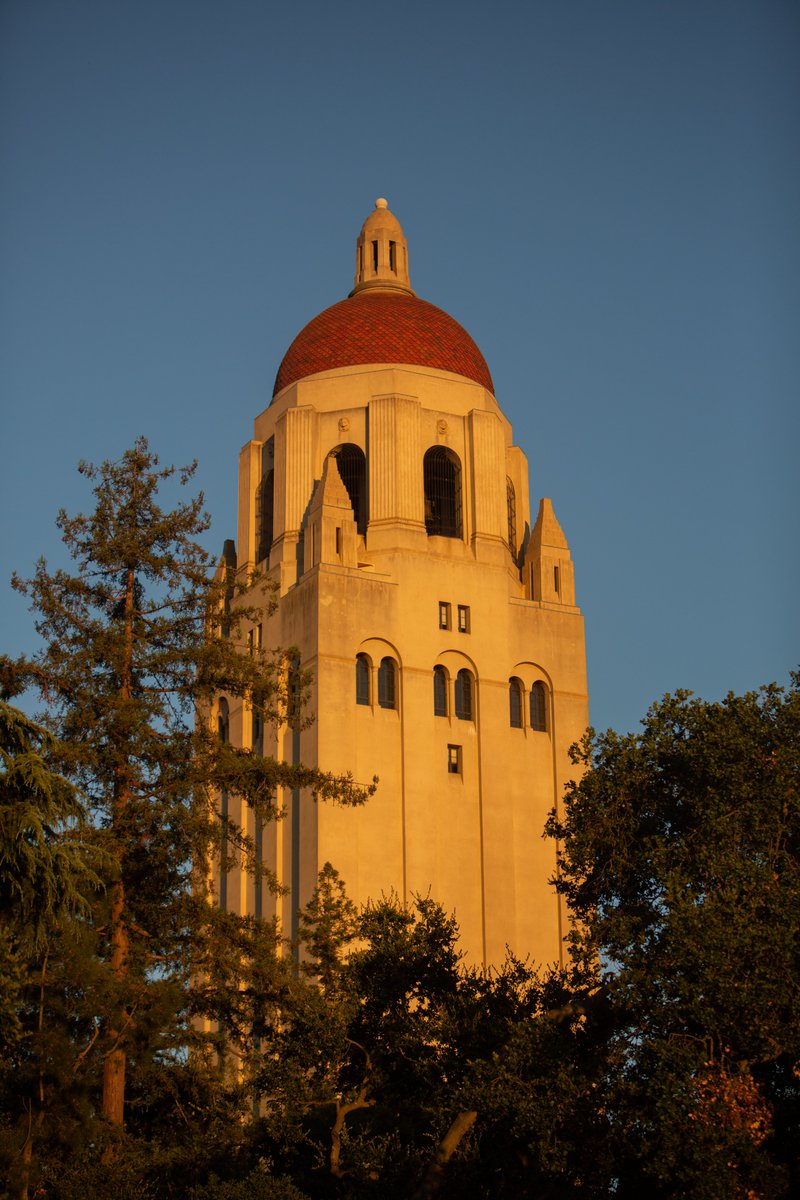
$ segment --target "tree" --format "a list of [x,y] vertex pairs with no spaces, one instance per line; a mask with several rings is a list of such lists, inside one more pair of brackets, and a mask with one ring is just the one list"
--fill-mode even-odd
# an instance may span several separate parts
[[[20,1080],[32,1063],[27,1041],[43,1020],[42,982],[49,938],[61,922],[73,914],[88,912],[99,878],[95,870],[103,864],[81,837],[81,807],[73,786],[47,764],[58,746],[52,735],[2,699],[0,703],[0,1063],[5,1077]],[[40,1062],[29,1075],[38,1103],[35,1108],[30,1099],[22,1117],[26,1134],[16,1159],[16,1181],[20,1197],[27,1198],[34,1144],[43,1120],[44,1076]]]
[[47,763],[60,748],[50,733],[4,700],[0,700],[0,930],[17,954],[27,955],[43,948],[49,928],[63,913],[89,910],[89,896],[100,881],[93,868],[91,848],[80,839],[83,812],[74,787]]
[[[118,461],[79,467],[93,485],[96,508],[88,515],[59,514],[58,525],[77,569],[50,571],[42,559],[29,582],[14,576],[14,586],[30,597],[45,648],[15,668],[37,687],[46,704],[55,762],[79,793],[92,838],[105,857],[105,888],[93,898],[91,919],[83,921],[81,978],[52,985],[75,990],[75,1003],[98,1031],[82,1062],[86,1074],[101,1074],[99,1107],[107,1126],[122,1132],[132,1068],[140,1091],[152,1085],[154,1064],[165,1070],[185,1060],[187,1044],[199,1042],[201,1007],[219,1017],[225,1007],[209,985],[211,954],[223,944],[220,926],[230,934],[235,918],[215,907],[207,863],[225,840],[226,854],[251,860],[253,848],[240,828],[219,818],[216,799],[221,788],[243,797],[263,821],[276,817],[280,788],[303,787],[343,803],[362,803],[368,793],[347,777],[338,778],[223,745],[209,722],[214,702],[222,692],[257,707],[268,721],[296,720],[296,690],[285,654],[267,652],[243,653],[245,632],[257,613],[231,599],[238,586],[230,575],[213,584],[214,562],[197,540],[210,525],[200,496],[165,510],[159,505],[159,490],[176,481],[186,486],[195,469],[162,468],[143,438]],[[240,922],[235,940],[243,956],[253,923]]]
[[265,1120],[253,1133],[261,1156],[278,1160],[308,1195],[401,1198],[564,1195],[580,1172],[573,1159],[589,1160],[586,1137],[595,1118],[597,1063],[582,1067],[587,1036],[578,1007],[570,1009],[567,982],[559,972],[540,972],[513,958],[489,974],[465,966],[460,960],[457,924],[430,897],[418,897],[407,906],[388,896],[354,914],[337,873],[327,864],[299,925],[304,950],[303,971],[273,1008],[275,1024],[266,1037],[256,1085],[265,1102]]
[[800,1103],[800,798],[798,794],[800,730],[799,678],[786,691],[774,685],[717,703],[702,702],[683,691],[651,707],[639,735],[587,734],[574,756],[586,773],[567,789],[563,820],[551,819],[549,833],[560,840],[560,887],[573,913],[572,946],[577,962],[586,973],[600,970],[608,1017],[606,1105],[614,1131],[616,1195],[690,1197],[695,1200],[783,1196],[800,1185],[797,1173]]

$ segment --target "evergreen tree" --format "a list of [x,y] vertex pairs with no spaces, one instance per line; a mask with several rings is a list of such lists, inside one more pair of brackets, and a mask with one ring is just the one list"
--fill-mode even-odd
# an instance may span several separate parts
[[[176,479],[186,486],[195,469],[162,468],[143,438],[118,461],[79,467],[93,485],[96,508],[88,515],[59,514],[58,523],[76,569],[51,571],[42,559],[32,580],[13,583],[30,597],[44,648],[17,668],[41,692],[48,724],[59,740],[52,747],[59,770],[77,788],[94,842],[105,858],[104,882],[76,936],[60,938],[58,979],[45,970],[41,991],[52,999],[41,1006],[58,1022],[56,991],[71,1014],[73,1037],[84,1039],[86,1020],[94,1033],[80,1046],[82,1076],[99,1082],[96,1103],[107,1129],[123,1131],[127,1102],[133,1099],[132,1122],[153,1103],[152,1088],[161,1071],[181,1070],[190,1044],[202,1062],[202,1017],[214,1018],[206,1039],[219,1045],[238,977],[262,932],[215,907],[209,868],[224,842],[224,855],[252,863],[253,848],[240,828],[217,814],[219,790],[241,795],[263,821],[275,818],[280,788],[305,787],[320,797],[350,804],[362,803],[369,791],[352,782],[223,745],[209,718],[221,692],[257,707],[267,721],[297,720],[297,687],[285,654],[243,651],[247,627],[261,616],[237,601],[234,578],[212,582],[214,563],[198,541],[209,525],[201,496],[163,509],[158,491]],[[231,974],[215,971],[213,958],[225,948]]]
[[99,879],[95,869],[103,867],[101,859],[82,839],[81,807],[74,787],[47,762],[58,748],[53,736],[5,701],[0,701],[0,1072],[0,1106],[12,1114],[14,1129],[24,1131],[22,1142],[8,1146],[17,1193],[25,1200],[28,1194],[34,1144],[45,1116],[42,1101],[45,1084],[42,1064],[31,1050],[31,1039],[41,1032],[43,1013],[43,988],[50,940],[61,923],[74,914],[88,914]]

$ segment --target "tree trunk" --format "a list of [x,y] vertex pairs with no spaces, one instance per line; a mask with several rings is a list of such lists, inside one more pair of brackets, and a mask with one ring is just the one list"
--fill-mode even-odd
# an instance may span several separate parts
[[[116,1015],[115,1026],[108,1031],[112,1047],[105,1057],[103,1071],[102,1113],[115,1126],[122,1127],[124,1120],[125,1079],[126,1071],[126,1052],[122,1044],[129,1021],[129,1013],[121,1006]],[[117,881],[112,887],[111,933],[112,950],[110,963],[113,974],[118,978],[124,977],[127,971],[129,939],[125,918],[125,895],[123,881]]]
[[436,1155],[429,1164],[417,1190],[413,1195],[412,1200],[431,1200],[440,1189],[444,1181],[445,1167],[463,1139],[477,1119],[477,1111],[460,1112],[452,1123],[437,1149]]
[[[124,1122],[125,1083],[126,1079],[126,1052],[124,1042],[131,1017],[124,1005],[120,1005],[108,1033],[111,1046],[105,1057],[103,1069],[102,1114],[114,1127],[121,1128]],[[128,973],[129,935],[126,919],[126,900],[124,880],[121,876],[123,853],[123,846],[118,841],[116,858],[120,876],[111,887],[110,939],[111,943],[110,966],[116,981],[121,982]],[[124,604],[124,627],[125,649],[120,682],[120,696],[123,706],[132,699],[135,578],[133,567],[129,567],[126,573]],[[120,758],[115,779],[112,829],[118,827],[130,798],[130,780],[128,762],[124,749],[120,747]]]
[[[29,1200],[29,1193],[34,1143],[40,1133],[44,1118],[45,1093],[43,1073],[40,1069],[38,1077],[38,1109],[34,1120],[30,1107],[28,1114],[28,1129],[21,1156],[21,1166],[18,1196],[19,1200]],[[49,948],[45,953],[42,966],[39,999],[39,1009],[37,1021],[37,1028],[40,1036],[43,1028],[46,974],[49,957]]]

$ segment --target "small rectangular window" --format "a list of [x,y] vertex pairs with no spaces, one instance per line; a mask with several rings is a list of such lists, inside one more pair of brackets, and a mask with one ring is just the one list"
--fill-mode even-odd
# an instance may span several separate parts
[[448,773],[457,774],[462,774],[462,760],[461,756],[462,748],[458,745],[448,745]]
[[389,241],[389,252],[390,268],[395,274],[397,270],[396,257],[396,243],[393,241]]
[[342,532],[341,527],[337,527],[335,531],[335,552],[337,556],[341,556],[341,548]]
[[451,606],[449,602],[443,602],[439,601],[439,629],[448,630],[451,628]]
[[458,631],[461,633],[470,633],[470,610],[469,606],[463,605],[458,605]]
[[372,248],[373,270],[377,273],[378,267],[378,241],[376,240],[371,242]]
[[560,571],[558,566],[554,566],[554,588],[556,595],[560,595]]

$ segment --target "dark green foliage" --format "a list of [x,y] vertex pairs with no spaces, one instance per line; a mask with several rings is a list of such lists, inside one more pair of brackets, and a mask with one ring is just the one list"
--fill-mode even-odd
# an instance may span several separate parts
[[[193,470],[162,469],[143,438],[117,462],[80,468],[94,486],[95,509],[87,516],[57,518],[76,570],[51,572],[41,560],[31,581],[13,583],[30,597],[44,648],[33,660],[0,663],[2,694],[11,695],[25,684],[37,688],[46,706],[47,734],[3,706],[3,792],[0,800],[1,902],[17,915],[11,938],[0,928],[0,954],[8,974],[0,998],[18,1049],[12,1072],[0,1082],[4,1153],[18,1196],[26,1197],[38,1170],[95,1148],[109,1167],[154,1119],[181,1120],[174,1080],[190,1062],[193,1084],[205,1089],[203,1135],[221,1112],[227,1130],[240,1119],[242,1086],[219,1068],[219,1055],[252,1043],[253,995],[259,990],[264,962],[275,960],[275,932],[218,911],[209,887],[209,865],[224,843],[228,857],[251,864],[254,847],[231,820],[222,829],[215,800],[223,786],[268,820],[279,814],[275,798],[283,787],[306,787],[320,798],[361,804],[370,791],[341,779],[223,745],[209,718],[219,693],[246,701],[272,721],[299,720],[303,685],[280,652],[242,653],[249,623],[262,617],[239,600],[241,588],[266,588],[256,580],[212,579],[214,564],[196,540],[209,526],[200,498],[160,508],[159,490],[191,479]],[[46,1145],[48,1161],[36,1158]]]
[[47,928],[64,912],[88,911],[88,897],[100,882],[92,866],[99,858],[82,839],[82,808],[73,786],[49,764],[62,748],[49,733],[12,706],[0,700],[0,933],[21,951],[43,948]]
[[563,820],[550,823],[563,851],[561,886],[577,919],[571,941],[578,960],[588,971],[600,955],[613,1030],[608,1037],[609,1102],[615,1133],[626,1131],[616,1146],[618,1194],[716,1199],[785,1196],[797,1169],[800,1036],[800,803],[798,795],[798,747],[800,743],[800,697],[797,677],[788,691],[773,687],[711,705],[681,693],[652,707],[639,736],[587,735],[576,757],[587,772],[567,793]]
[[428,896],[405,905],[389,897],[357,912],[333,866],[326,864],[290,947],[275,924],[220,911],[208,889],[208,864],[222,851],[253,866],[253,846],[235,823],[222,828],[214,800],[220,788],[242,796],[265,821],[279,816],[281,787],[308,787],[319,797],[360,804],[367,792],[353,783],[222,745],[207,719],[220,692],[258,705],[269,720],[303,721],[298,699],[304,687],[282,656],[241,654],[250,615],[229,574],[210,584],[211,563],[194,540],[206,526],[199,501],[161,511],[156,494],[171,479],[141,442],[118,463],[85,472],[95,482],[96,510],[90,517],[59,518],[78,571],[49,573],[43,563],[28,586],[46,645],[38,659],[17,664],[0,657],[0,696],[37,684],[48,707],[47,729],[0,704],[0,1031],[0,1155],[14,1199],[73,1200],[91,1195],[126,1200],[567,1200],[780,1200],[800,1190],[800,863],[798,683],[708,705],[683,693],[652,707],[639,736],[588,735],[575,753],[581,772],[547,831],[559,840],[560,887],[573,911],[570,970],[548,972],[512,957],[486,974],[460,960],[456,922]]

